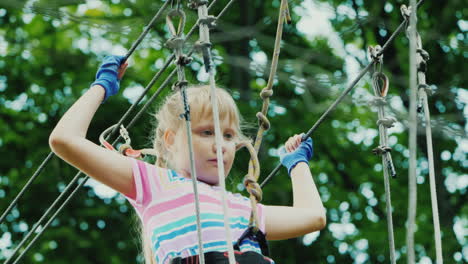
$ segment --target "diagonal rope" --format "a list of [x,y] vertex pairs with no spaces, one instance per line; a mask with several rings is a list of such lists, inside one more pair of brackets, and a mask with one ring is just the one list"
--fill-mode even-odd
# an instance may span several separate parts
[[[20,248],[31,236],[51,211],[65,195],[78,180],[82,173],[83,172],[79,171],[65,189],[53,203],[46,211],[43,215],[36,223],[27,235],[23,239],[16,248],[10,257],[4,264],[8,263]],[[145,104],[129,123],[126,128],[128,129],[133,126],[150,105],[157,97],[168,84],[175,74],[177,70],[173,70],[159,88]],[[125,118],[131,111],[143,98],[162,73],[163,70],[165,70],[175,57],[171,56],[170,58],[159,72],[155,76],[150,83],[137,100],[121,119],[116,127],[116,128],[120,126]],[[189,32],[186,37],[190,36],[194,31],[199,22],[195,23]],[[230,0],[229,4],[220,12],[224,14],[226,10],[235,0]],[[72,193],[71,196],[75,195],[75,191],[83,186],[79,184]],[[120,135],[112,144],[113,146],[120,139]],[[54,214],[53,218],[60,212],[63,206],[57,210],[57,214]],[[112,135],[111,132],[104,140],[108,140]],[[188,53],[188,56],[192,55],[194,48]],[[42,232],[39,232],[34,240],[42,234]],[[212,6],[216,1],[216,0],[212,1]],[[87,180],[88,176],[82,177]],[[52,151],[49,155],[53,155]],[[28,249],[30,247],[28,244]]]
[[[38,168],[28,182],[24,185],[22,189],[10,204],[8,208],[4,212],[0,218],[0,225],[8,214],[17,203],[18,201],[33,182],[39,175],[54,155],[55,154],[51,151]],[[140,35],[136,41],[132,45],[132,46],[125,56],[125,60],[129,59],[128,58],[134,51],[153,26],[155,22],[161,15],[167,6],[169,1],[167,1],[158,11],[154,16],[145,29]],[[144,95],[139,98],[125,114],[122,120],[127,116],[129,112],[133,110],[134,106],[138,104],[144,96]],[[149,90],[150,86],[148,89]]]
[[[336,107],[350,92],[354,87],[361,79],[371,68],[375,63],[374,59],[368,64],[348,86],[342,94],[335,101],[322,115],[303,137],[302,140],[307,139],[318,127],[325,119]],[[404,20],[397,28],[389,38],[383,45],[381,50],[376,55],[378,56],[384,53],[389,44],[396,36],[398,34],[403,30],[405,25],[407,25],[408,19],[404,16]],[[260,185],[262,187],[279,171],[281,167],[281,163],[279,163],[269,175],[265,179]]]
[[[209,74],[211,103],[214,122],[215,143],[216,147],[217,164],[219,184],[221,188],[221,195],[223,207],[224,224],[228,253],[229,264],[233,264],[237,263],[235,259],[232,238],[232,233],[230,227],[230,212],[228,204],[225,183],[224,161],[223,160],[222,144],[224,144],[223,135],[220,128],[218,102],[216,94],[215,70],[215,66],[213,62],[211,53],[210,28],[215,26],[216,17],[210,16],[208,15],[207,0],[194,0],[189,2],[189,6],[197,9],[200,23],[199,30],[199,40],[196,45],[202,53],[204,62],[205,69]],[[202,247],[199,250],[201,256],[203,256]]]

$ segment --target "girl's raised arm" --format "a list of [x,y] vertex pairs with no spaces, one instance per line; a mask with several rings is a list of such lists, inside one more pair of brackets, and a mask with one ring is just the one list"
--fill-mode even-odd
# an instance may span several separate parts
[[309,138],[305,141],[301,143],[302,135],[296,135],[287,141],[285,147],[281,149],[279,154],[281,162],[287,169],[292,181],[294,206],[265,206],[266,235],[268,240],[280,240],[298,237],[324,228],[326,224],[326,214],[318,191],[311,174],[308,164],[313,152],[312,139]]
[[111,56],[105,58],[97,73],[96,80],[91,86],[91,88],[82,95],[62,117],[52,132],[49,138],[49,143],[51,148],[54,153],[67,162],[85,173],[89,176],[103,183],[117,191],[126,195],[131,198],[135,198],[135,187],[132,174],[132,163],[130,159],[111,151],[101,147],[86,139],[86,134],[91,121],[100,104],[109,97],[117,92],[119,88],[119,80],[125,72],[127,65],[126,63],[122,64],[124,57]]

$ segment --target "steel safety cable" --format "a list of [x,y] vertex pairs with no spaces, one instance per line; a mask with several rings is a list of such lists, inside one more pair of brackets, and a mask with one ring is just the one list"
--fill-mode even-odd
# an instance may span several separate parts
[[392,215],[391,194],[389,178],[389,175],[396,176],[395,170],[390,153],[391,153],[391,149],[388,145],[388,138],[387,129],[392,127],[397,120],[394,118],[385,116],[385,105],[387,105],[386,98],[389,88],[389,81],[386,75],[382,71],[383,55],[377,56],[374,55],[382,48],[378,45],[375,47],[369,47],[369,52],[372,59],[376,61],[373,74],[372,75],[372,85],[375,97],[371,100],[371,105],[376,106],[378,113],[378,119],[377,123],[379,131],[379,146],[372,151],[373,153],[382,157],[382,161],[384,178],[384,183],[386,203],[386,211],[390,259],[390,263],[395,264],[396,262],[393,223]]
[[[183,34],[184,33],[185,21],[186,17],[184,11],[180,9],[174,9],[168,14],[166,18],[171,37],[166,43],[167,47],[174,50],[174,55],[176,59],[176,66],[178,81],[173,86],[173,90],[180,92],[183,103],[184,113],[180,115],[185,119],[185,124],[187,137],[189,152],[190,170],[195,201],[195,208],[197,231],[198,244],[199,248],[200,263],[205,264],[202,235],[201,216],[200,203],[198,189],[198,184],[193,146],[190,113],[190,108],[187,97],[186,90],[188,83],[185,77],[185,72],[184,67],[191,62],[192,59],[183,54],[183,48],[185,41]],[[174,17],[179,17],[179,24],[177,30],[175,28],[172,19]]]
[[[77,182],[82,173],[80,170],[59,196],[36,223],[32,229],[23,239],[17,247],[14,252],[10,257],[11,259],[20,248],[44,220],[45,218],[74,184]],[[175,74],[176,70],[174,69],[165,80],[160,87],[144,105],[141,110],[137,113],[127,126],[127,130],[128,129],[133,126],[136,122],[146,110],[149,106],[157,97],[168,84]],[[169,65],[173,58],[173,55],[171,58],[166,64],[155,76],[145,91],[148,91],[155,82],[157,78],[161,75],[163,69],[164,69]],[[193,33],[196,26],[198,26],[198,22],[190,30],[186,37],[187,37]],[[220,13],[224,14],[226,10],[234,0],[231,0],[228,4]],[[143,98],[145,94],[142,94],[136,102],[131,106],[134,107]],[[83,185],[78,185],[74,190],[71,195],[74,195],[76,190],[80,188]],[[121,121],[114,127],[118,128],[121,123],[122,125],[124,117],[122,117]],[[120,134],[119,136],[111,145],[115,145],[120,138]],[[41,232],[36,235],[36,239],[43,233]],[[188,55],[189,57],[193,52],[193,47]],[[88,176],[84,176],[83,179],[87,181]],[[107,141],[111,135],[110,133],[106,138]],[[125,113],[128,115],[132,108]],[[63,206],[56,212],[58,213],[63,207]],[[54,218],[55,216],[58,214],[54,214]],[[219,14],[218,18],[221,16]],[[53,154],[52,152],[49,154]],[[7,264],[7,262],[3,263]]]
[[422,40],[415,26],[416,34],[416,61],[417,67],[418,101],[417,112],[424,112],[424,117],[426,132],[426,143],[428,155],[429,171],[429,177],[431,201],[433,221],[435,246],[436,252],[436,264],[443,264],[442,246],[440,226],[436,187],[434,161],[434,157],[432,139],[431,119],[428,101],[428,95],[433,95],[434,90],[429,87],[426,82],[427,61],[429,60],[429,53],[422,48]]
[[220,126],[218,103],[218,100],[216,94],[215,69],[211,54],[210,28],[215,27],[216,17],[208,15],[207,0],[193,0],[188,3],[190,7],[197,10],[200,23],[199,26],[199,41],[197,41],[196,45],[202,54],[206,72],[209,73],[210,92],[212,111],[214,122],[215,143],[216,147],[218,176],[223,207],[224,219],[224,224],[228,253],[229,264],[234,264],[236,263],[233,246],[231,229],[230,228],[230,211],[228,206],[227,195],[225,187],[225,177],[222,145],[224,141]]
[[[349,84],[345,90],[332,104],[321,116],[316,122],[302,138],[303,141],[307,139],[318,127],[325,119],[336,107],[350,92],[355,86],[370,69],[374,65],[375,61],[373,59],[366,67],[359,72],[358,76],[354,78],[352,82]],[[387,40],[382,47],[382,49],[376,55],[378,56],[384,53],[389,44],[389,42],[393,40],[397,34],[399,34],[404,28],[408,21],[407,17],[404,17],[404,20]],[[262,188],[281,168],[281,164],[279,163],[260,185]]]
[[[10,204],[9,206],[4,212],[0,218],[0,225],[6,217],[13,208],[17,203],[18,201],[29,187],[30,187],[33,182],[40,174],[51,159],[55,154],[51,151],[43,161],[36,171],[35,171],[33,175],[23,187],[21,191],[17,195]],[[125,56],[125,60],[127,60],[141,42],[142,40],[153,26],[156,20],[160,17],[162,13],[168,5],[169,1],[166,1],[163,5],[154,16],[145,28],[145,29],[140,35],[136,41],[132,45],[132,46]],[[126,114],[133,110],[134,106],[139,103],[140,100],[137,100],[127,112]],[[143,96],[140,97],[143,98]],[[123,116],[126,117],[126,115]]]

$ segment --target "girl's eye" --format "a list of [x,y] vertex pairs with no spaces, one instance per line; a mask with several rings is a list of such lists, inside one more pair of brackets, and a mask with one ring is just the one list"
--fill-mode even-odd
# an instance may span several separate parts
[[229,133],[227,133],[224,135],[226,139],[230,139],[229,140],[234,138],[233,134]]
[[209,130],[203,130],[202,133],[202,135],[206,136],[210,136],[214,134],[213,131]]

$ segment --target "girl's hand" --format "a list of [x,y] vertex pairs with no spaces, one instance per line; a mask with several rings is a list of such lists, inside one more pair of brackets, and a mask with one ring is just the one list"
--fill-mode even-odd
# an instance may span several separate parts
[[290,175],[292,169],[300,162],[304,162],[308,163],[311,158],[313,154],[313,142],[311,138],[309,138],[303,142],[301,142],[303,134],[295,135],[289,138],[286,143],[284,147],[280,148],[279,153],[281,163],[288,169],[288,174]]
[[91,87],[95,85],[101,85],[105,90],[105,96],[103,102],[107,101],[107,98],[117,93],[119,89],[120,83],[119,85],[120,80],[124,74],[128,65],[124,60],[124,56],[107,56],[104,60],[97,72],[96,76],[96,80],[92,83]]

